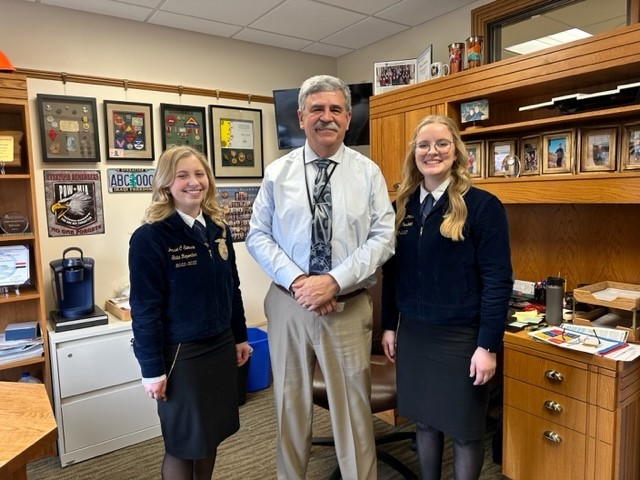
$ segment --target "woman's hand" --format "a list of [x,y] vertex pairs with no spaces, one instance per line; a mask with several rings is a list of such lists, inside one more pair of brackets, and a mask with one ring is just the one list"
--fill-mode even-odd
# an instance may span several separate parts
[[473,385],[485,385],[495,374],[497,362],[496,357],[496,353],[490,352],[481,347],[478,346],[471,359],[470,368],[470,377],[475,379]]
[[383,333],[382,341],[381,341],[383,349],[385,355],[390,361],[395,363],[396,355],[396,332],[393,330],[385,330]]
[[168,380],[164,379],[160,381],[153,383],[143,383],[144,390],[148,394],[150,398],[158,400],[167,401],[166,393],[166,389],[167,381]]
[[236,358],[238,367],[243,366],[248,360],[250,356],[251,351],[251,347],[249,346],[248,342],[243,342],[235,345],[236,351]]

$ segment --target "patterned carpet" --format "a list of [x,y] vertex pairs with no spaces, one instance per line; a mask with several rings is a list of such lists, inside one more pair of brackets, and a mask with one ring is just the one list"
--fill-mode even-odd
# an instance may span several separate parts
[[[272,388],[247,394],[247,403],[240,408],[241,418],[241,428],[239,432],[224,442],[220,447],[214,474],[214,479],[227,480],[259,480],[275,478],[275,415],[273,405]],[[30,463],[27,470],[28,480],[130,480],[156,480],[160,478],[160,466],[163,454],[161,438],[157,438],[61,469],[58,457],[51,457]],[[334,448],[313,446],[307,477],[308,480],[327,480],[336,465]],[[409,441],[382,446],[383,451],[391,453],[417,473],[417,463]],[[490,432],[487,436],[485,461],[481,480],[497,480],[501,478],[501,467],[492,461]],[[314,412],[314,436],[329,436],[331,432],[328,413],[319,407]],[[380,480],[395,480],[403,477],[380,461],[377,474]],[[377,433],[412,430],[411,424],[394,427],[374,418]],[[451,445],[447,445],[443,469],[443,479],[452,479]]]

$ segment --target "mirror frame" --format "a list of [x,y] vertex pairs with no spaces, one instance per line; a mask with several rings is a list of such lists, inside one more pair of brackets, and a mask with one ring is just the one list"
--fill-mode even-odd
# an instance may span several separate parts
[[[485,40],[483,56],[483,64],[490,64],[490,53],[493,48],[490,29],[499,22],[502,23],[509,20],[533,14],[540,10],[551,8],[555,6],[559,7],[580,1],[581,0],[566,0],[562,1],[554,0],[496,0],[488,4],[477,8],[471,11],[471,36],[483,36]],[[627,23],[628,25],[640,22],[640,0],[627,0]]]

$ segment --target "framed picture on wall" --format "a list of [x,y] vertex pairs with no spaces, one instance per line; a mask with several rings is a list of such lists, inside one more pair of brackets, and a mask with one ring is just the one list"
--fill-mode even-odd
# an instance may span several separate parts
[[104,100],[104,107],[107,153],[107,160],[154,160],[154,153],[152,105],[145,103],[124,102],[109,100]]
[[586,128],[580,129],[580,172],[587,172],[614,171],[616,168],[616,153],[617,127],[613,126],[612,127],[592,128]]
[[543,151],[542,172],[544,174],[571,173],[574,160],[574,142],[575,134],[572,129],[567,131],[551,132],[543,135],[542,140]]
[[521,138],[520,141],[521,148],[520,155],[520,159],[522,163],[521,170],[521,175],[538,175],[540,172],[540,166],[542,154],[541,143],[541,135],[534,135]]
[[183,145],[192,147],[207,156],[207,142],[206,111],[205,107],[182,105],[175,105],[160,103],[161,123],[162,147],[164,151],[174,145]]
[[484,141],[476,141],[466,142],[465,145],[468,156],[468,167],[467,169],[471,177],[476,178],[482,178],[484,170]]
[[211,118],[213,167],[216,178],[262,178],[263,172],[262,110],[255,109],[210,105]]
[[490,177],[515,176],[515,162],[517,161],[516,148],[516,140],[499,140],[495,141],[490,141],[488,149],[488,174]]
[[640,122],[626,123],[622,127],[621,158],[621,170],[635,170],[640,169]]
[[408,85],[415,84],[417,77],[417,63],[416,59],[401,60],[380,62],[375,62],[373,76],[374,80],[373,85],[373,91],[374,95],[396,89]]
[[36,98],[43,162],[65,162],[69,161],[88,162],[100,162],[96,99],[88,97],[63,96],[43,94],[38,94]]

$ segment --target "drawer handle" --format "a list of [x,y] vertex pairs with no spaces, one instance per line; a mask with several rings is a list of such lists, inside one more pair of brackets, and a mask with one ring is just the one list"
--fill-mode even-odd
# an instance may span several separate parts
[[561,405],[557,402],[550,400],[548,400],[544,402],[544,407],[554,412],[562,412],[563,409]]
[[558,443],[558,444],[562,442],[562,438],[561,437],[558,433],[551,431],[548,430],[544,432],[544,438],[551,442]]
[[563,374],[555,370],[547,370],[544,374],[546,378],[552,381],[555,381],[560,382],[564,380],[564,378]]

